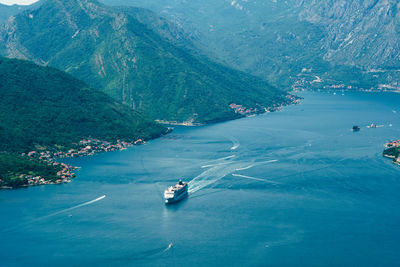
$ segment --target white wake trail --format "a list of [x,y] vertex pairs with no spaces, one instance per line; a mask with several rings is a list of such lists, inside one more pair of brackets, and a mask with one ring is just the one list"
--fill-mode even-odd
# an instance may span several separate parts
[[165,252],[169,250],[173,247],[173,242],[170,242],[166,249],[163,250],[163,252]]
[[231,138],[232,144],[231,150],[235,150],[240,147],[240,143],[238,139],[234,138]]
[[224,160],[234,158],[237,156],[235,155],[232,155],[225,157],[214,160],[217,161]]
[[212,167],[220,163],[217,163],[222,161],[229,162],[233,162],[231,161],[227,161],[228,159],[232,159],[236,157],[236,155],[229,155],[231,156],[222,157],[224,158],[219,158],[217,159],[204,162],[203,164],[208,164],[206,165],[201,166],[201,168]]
[[248,170],[249,169],[255,166],[253,163],[252,165],[246,166],[248,167],[240,168],[236,169],[236,171]]
[[260,181],[273,184],[278,184],[280,183],[275,182],[260,178],[253,177],[237,174],[232,174],[232,176],[239,177],[252,180]]
[[90,201],[77,205],[70,208],[65,209],[51,214],[46,216],[40,218],[46,218],[50,217],[76,209],[82,207],[92,204],[101,200],[107,197],[104,195],[102,196]]
[[[232,174],[236,171],[246,170],[258,165],[276,162],[279,160],[271,160],[259,162],[241,162],[243,161],[236,162],[232,160],[229,161],[212,164],[201,166],[203,168],[209,168],[203,172],[199,175],[194,178],[188,183],[189,187],[189,193],[193,193],[198,191],[216,182],[230,174],[240,177],[255,180],[261,181],[269,183],[274,183],[274,182],[263,179],[237,174]],[[230,156],[222,159],[229,159],[234,157]]]
[[92,204],[101,200],[105,198],[107,196],[105,195],[102,196],[97,198],[93,200],[79,204],[70,208],[64,209],[54,213],[40,217],[37,218],[21,224],[16,226],[14,226],[8,229],[6,229],[6,231],[10,231],[17,230],[21,227],[23,227],[31,224],[57,215],[60,214],[85,206]]
[[189,193],[193,193],[205,187],[215,183],[221,179],[234,172],[238,166],[237,163],[230,162],[228,166],[227,164],[215,166],[206,170],[196,177],[189,182]]
[[278,160],[271,160],[267,161],[257,162],[257,165],[267,163],[271,163],[278,162]]
[[226,163],[220,163],[216,164],[204,165],[200,167],[202,168],[206,168],[219,166],[224,165],[232,164],[232,162],[224,162]]
[[236,171],[248,170],[249,169],[254,167],[255,166],[268,163],[278,162],[278,160],[271,160],[267,161],[257,162],[254,164],[252,164],[246,167],[236,169]]

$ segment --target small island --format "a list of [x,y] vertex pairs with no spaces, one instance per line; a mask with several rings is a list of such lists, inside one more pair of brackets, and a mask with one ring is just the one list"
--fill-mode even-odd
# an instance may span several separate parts
[[400,165],[400,140],[396,140],[385,144],[385,148],[386,148],[383,153],[383,156],[386,157],[391,158],[395,164]]

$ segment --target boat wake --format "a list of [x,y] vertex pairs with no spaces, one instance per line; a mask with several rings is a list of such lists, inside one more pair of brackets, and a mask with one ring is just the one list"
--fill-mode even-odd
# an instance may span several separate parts
[[238,139],[232,137],[232,138],[229,139],[232,141],[232,147],[229,149],[234,150],[235,150],[240,147],[240,143]]
[[224,164],[226,165],[217,165],[213,167],[208,169],[193,179],[188,183],[189,187],[189,193],[193,193],[198,191],[201,189],[214,183],[235,171],[235,167],[232,166],[232,163],[228,163],[231,165]]
[[70,208],[65,209],[45,216],[40,218],[42,219],[50,217],[63,213],[70,211],[86,206],[97,202],[107,197],[104,195],[102,196],[90,201],[77,205]]
[[205,168],[214,167],[222,165],[224,165],[233,164],[230,162],[224,162],[226,163],[221,163],[213,164],[205,165],[201,166],[201,168]]
[[279,184],[279,183],[267,180],[267,179],[258,178],[244,175],[236,174],[232,174],[232,176],[239,177],[252,180],[260,181],[273,184]]
[[269,163],[279,162],[277,161],[279,160],[267,160],[269,161],[265,161],[257,162],[256,165],[264,164]]
[[[134,261],[138,261],[149,260],[147,259],[162,257],[164,253],[168,252],[173,247],[173,243],[171,241],[166,248],[165,246],[164,246],[144,251],[140,252],[132,253],[118,257],[116,257],[112,258],[113,261],[119,263],[116,265],[121,265],[120,263],[130,262]],[[167,254],[163,256],[168,256],[168,254]],[[127,264],[123,264],[124,267]],[[129,266],[131,265],[130,263]]]
[[260,165],[270,163],[276,162],[279,160],[268,160],[270,161],[265,161],[257,162],[248,166],[241,168],[236,169],[236,171],[241,171],[250,169],[258,165]]
[[97,202],[107,197],[104,195],[102,196],[97,198],[90,201],[85,202],[75,206],[52,213],[48,215],[42,216],[37,218],[12,227],[5,230],[6,231],[11,231],[20,229],[20,227],[24,227],[32,224],[33,223],[41,221],[57,215],[83,207]]
[[[215,160],[215,164],[210,164],[201,166],[201,168],[209,168],[188,182],[189,188],[188,193],[194,193],[202,189],[215,183],[221,179],[231,174],[237,177],[240,177],[255,180],[271,183],[275,183],[274,182],[259,178],[252,177],[239,174],[233,174],[237,171],[247,170],[254,167],[258,165],[275,162],[279,160],[273,160],[257,162],[235,161],[234,157],[230,156],[221,159]],[[224,162],[217,162],[222,160],[227,160]]]
[[166,247],[163,252],[165,252],[169,250],[173,247],[173,242],[170,242],[168,246],[167,245],[167,249]]
[[255,166],[253,163],[252,165],[250,165],[246,167],[236,169],[236,171],[248,170],[249,169]]
[[234,158],[237,156],[235,155],[231,155],[229,156],[217,159],[215,161],[225,160]]

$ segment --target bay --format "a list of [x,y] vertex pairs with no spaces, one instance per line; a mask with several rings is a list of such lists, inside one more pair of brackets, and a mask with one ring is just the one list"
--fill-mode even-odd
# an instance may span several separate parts
[[[0,266],[150,266],[361,266],[391,266],[400,264],[399,246],[400,230],[400,168],[382,156],[383,143],[400,138],[400,94],[391,93],[339,92],[300,93],[305,99],[298,105],[285,107],[282,111],[223,123],[199,127],[176,127],[172,134],[123,151],[100,154],[90,157],[64,160],[73,165],[82,167],[75,180],[69,184],[0,191]],[[190,197],[175,205],[165,206],[161,194],[167,186],[175,184],[179,178],[189,182]],[[361,132],[351,132],[352,125],[360,125]],[[372,123],[384,126],[379,128],[366,128]]]

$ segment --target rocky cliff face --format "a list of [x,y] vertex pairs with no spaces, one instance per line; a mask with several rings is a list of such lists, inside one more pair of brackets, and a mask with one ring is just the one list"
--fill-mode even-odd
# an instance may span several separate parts
[[260,1],[252,0],[214,0],[194,1],[176,0],[172,1],[154,0],[101,0],[108,3],[129,4],[147,7],[180,24],[188,31],[198,30],[198,47],[204,52],[231,66],[265,78],[279,86],[287,87],[296,82],[299,74],[303,76],[307,74],[313,81],[317,75],[328,85],[333,84],[337,85],[345,83],[364,88],[388,86],[397,88],[400,78],[397,70],[400,69],[399,46],[400,42],[398,0],[389,0],[277,0]]
[[324,55],[324,59],[339,64],[356,65],[366,69],[382,67],[398,67],[400,64],[400,55],[398,52],[400,48],[400,14],[398,10],[400,7],[400,2],[396,0],[386,0],[382,1],[376,0],[327,0],[323,1],[311,0],[305,0],[300,3],[301,9],[299,16],[301,20],[305,20],[313,24],[323,25],[326,30],[326,34],[323,47],[327,51]]
[[212,122],[240,117],[229,105],[233,103],[239,104],[251,109],[263,110],[263,108],[284,100],[283,93],[259,78],[216,64],[205,57],[194,55],[184,48],[190,46],[191,39],[180,28],[151,12],[142,9],[110,7],[93,0],[48,0],[37,9],[31,9],[10,18],[0,29],[0,53],[7,56],[31,60],[38,64],[52,66],[65,71],[95,87],[100,89],[134,109],[142,111],[153,119],[180,121]]
[[[352,86],[363,88],[399,88],[400,80],[400,57],[398,52],[400,48],[400,25],[398,9],[400,4],[398,0],[329,0],[325,1],[311,0],[272,0],[266,1],[244,0],[208,0],[198,1],[176,0],[171,1],[159,0],[101,0],[107,4],[140,6],[151,9],[167,19],[163,21],[153,14],[136,11],[136,19],[175,44],[184,46],[192,51],[198,50],[209,57],[235,68],[261,77],[270,81],[279,87],[288,88],[298,81],[298,75],[308,75],[312,81],[317,75],[327,85],[347,83]],[[20,49],[11,49],[15,55],[29,52],[20,47]],[[7,46],[17,48],[17,43],[13,42],[13,34]]]

